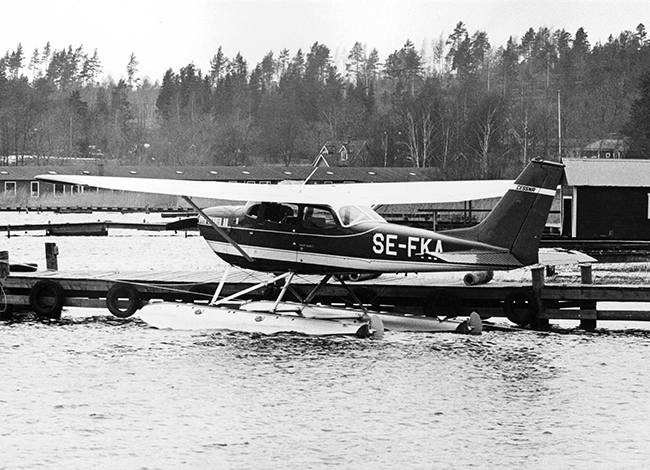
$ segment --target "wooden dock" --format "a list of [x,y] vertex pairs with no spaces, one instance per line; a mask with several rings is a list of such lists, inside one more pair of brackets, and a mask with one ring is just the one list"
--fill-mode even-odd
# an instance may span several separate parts
[[110,229],[121,229],[147,231],[163,231],[196,230],[196,218],[187,218],[167,223],[132,223],[105,221],[92,222],[60,223],[9,225],[0,225],[0,233],[6,234],[8,238],[15,234],[30,232],[44,232],[49,236],[107,236]]
[[[505,317],[517,324],[528,325],[538,329],[548,328],[550,320],[578,320],[583,328],[592,329],[602,320],[650,321],[650,285],[591,284],[591,266],[582,266],[582,282],[551,284],[545,282],[544,266],[533,269],[531,283],[502,282],[471,286],[460,283],[433,284],[431,277],[424,275],[384,275],[379,278],[360,282],[348,283],[352,291],[369,309],[409,315],[448,316],[468,316],[473,310],[483,317]],[[5,309],[4,319],[11,319],[11,312],[23,309],[40,310],[55,317],[60,314],[60,307],[69,306],[93,308],[106,308],[110,291],[115,286],[128,286],[140,305],[154,299],[184,302],[208,302],[221,279],[221,272],[156,272],[152,271],[130,272],[103,271],[85,272],[49,270],[23,273],[12,273],[5,278],[3,288],[5,299],[10,308]],[[222,296],[226,296],[272,278],[268,274],[242,271],[231,274],[222,291]],[[314,301],[330,305],[352,305],[353,300],[348,290],[335,281],[324,286]],[[597,302],[649,302],[648,312],[634,309],[600,310]],[[298,279],[293,284],[299,296],[305,297],[320,278],[311,276]],[[278,286],[269,285],[262,289],[249,294],[244,298],[252,300],[270,298],[278,292]]]

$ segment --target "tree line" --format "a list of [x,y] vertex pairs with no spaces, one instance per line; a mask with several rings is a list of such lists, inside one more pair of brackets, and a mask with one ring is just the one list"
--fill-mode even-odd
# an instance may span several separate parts
[[327,140],[367,140],[370,151],[361,164],[368,166],[407,166],[435,168],[442,178],[512,177],[530,159],[539,156],[556,160],[588,142],[624,132],[630,139],[630,155],[645,158],[650,147],[650,74],[650,45],[644,26],[612,36],[604,43],[591,44],[583,27],[572,34],[564,29],[530,28],[519,38],[511,37],[505,45],[493,47],[484,31],[470,33],[461,21],[447,38],[441,37],[417,48],[410,40],[382,60],[378,50],[357,42],[351,48],[344,65],[336,65],[327,46],[317,42],[307,50],[270,52],[256,65],[251,67],[241,53],[229,59],[220,46],[210,61],[210,70],[202,71],[191,63],[177,71],[168,69],[159,82],[138,77],[138,60],[133,53],[126,67],[126,79],[98,81],[102,68],[98,52],[88,53],[80,46],[56,50],[49,45],[27,54],[20,45],[0,59],[0,164],[21,164],[30,155],[40,163],[55,157],[98,157],[130,164],[216,165],[296,164],[313,160]]

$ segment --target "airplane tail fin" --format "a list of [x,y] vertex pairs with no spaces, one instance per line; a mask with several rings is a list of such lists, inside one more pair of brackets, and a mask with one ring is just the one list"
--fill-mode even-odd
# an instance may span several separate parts
[[509,250],[524,266],[538,263],[538,253],[541,236],[548,217],[555,193],[563,174],[564,164],[546,161],[537,158],[532,160],[516,180],[513,186],[502,198],[486,218],[478,225],[469,228],[444,231],[446,235],[479,242]]

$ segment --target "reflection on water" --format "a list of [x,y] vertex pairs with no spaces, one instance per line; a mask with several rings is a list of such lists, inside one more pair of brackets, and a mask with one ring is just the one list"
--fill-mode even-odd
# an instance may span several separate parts
[[338,466],[348,468],[643,468],[648,457],[650,399],[648,363],[650,339],[645,333],[580,333],[488,332],[479,337],[438,334],[389,334],[381,341],[215,333],[207,334],[150,329],[137,320],[120,320],[101,315],[50,322],[28,321],[0,326],[3,379],[0,383],[0,442],[5,454],[0,468],[14,469],[53,468],[318,468]]

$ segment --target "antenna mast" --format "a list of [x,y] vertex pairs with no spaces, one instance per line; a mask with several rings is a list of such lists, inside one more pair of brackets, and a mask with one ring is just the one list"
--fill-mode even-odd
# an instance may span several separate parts
[[562,157],[562,140],[561,117],[561,93],[559,88],[557,94],[558,121],[558,161],[561,161]]

